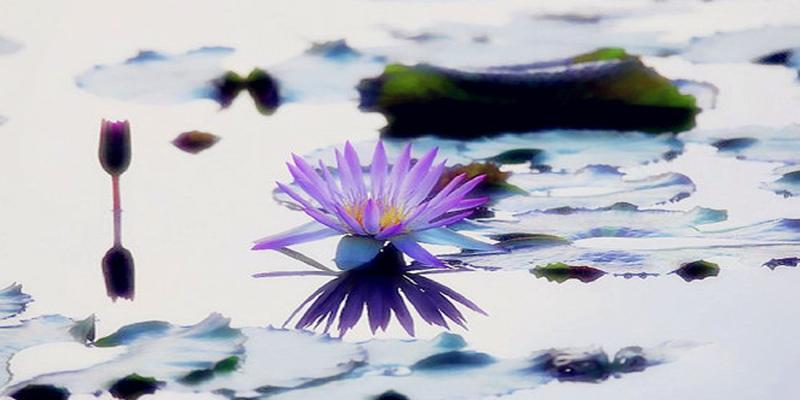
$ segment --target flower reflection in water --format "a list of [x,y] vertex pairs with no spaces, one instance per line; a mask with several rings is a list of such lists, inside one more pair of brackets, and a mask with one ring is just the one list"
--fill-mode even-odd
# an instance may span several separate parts
[[414,336],[414,323],[407,302],[426,323],[450,329],[448,320],[466,329],[466,320],[456,303],[476,312],[487,315],[480,307],[459,293],[423,275],[430,273],[459,271],[458,269],[444,270],[416,263],[411,265],[406,265],[402,253],[392,245],[388,245],[371,261],[358,268],[339,272],[328,269],[298,253],[289,250],[286,254],[314,265],[320,271],[269,272],[253,275],[257,277],[300,276],[309,275],[327,275],[336,277],[311,294],[288,318],[285,325],[290,323],[304,308],[305,311],[295,324],[295,329],[316,329],[324,324],[324,333],[328,332],[338,318],[338,332],[341,337],[357,324],[366,309],[370,328],[373,333],[380,329],[385,331],[393,314],[408,335]]

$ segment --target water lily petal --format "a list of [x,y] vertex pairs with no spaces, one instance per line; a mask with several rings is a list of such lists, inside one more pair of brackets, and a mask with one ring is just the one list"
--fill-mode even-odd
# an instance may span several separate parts
[[423,179],[430,169],[435,158],[438,153],[438,148],[433,148],[420,159],[414,165],[405,176],[400,186],[400,190],[398,194],[398,199],[406,199],[410,195]]
[[319,186],[315,183],[312,182],[294,166],[288,163],[286,164],[291,174],[295,179],[296,184],[312,198],[325,207],[330,207],[332,204],[331,199],[324,186]]
[[396,236],[390,239],[391,243],[404,253],[423,264],[444,268],[446,267],[444,263],[422,247],[411,237],[407,235],[399,235],[401,236]]
[[323,178],[330,194],[332,199],[335,201],[342,201],[344,195],[339,187],[338,183],[336,181],[332,176],[328,167],[320,159],[319,165],[322,172]]
[[370,199],[367,203],[364,210],[364,225],[367,233],[371,234],[375,234],[379,232],[380,228],[380,210],[374,199]]
[[398,224],[384,228],[381,232],[374,236],[376,239],[383,240],[388,239],[393,236],[402,233],[405,228],[404,223],[398,223]]
[[471,210],[466,210],[468,211],[458,212],[454,214],[451,214],[445,217],[435,219],[428,223],[419,227],[420,230],[438,227],[447,226],[460,221],[469,216],[475,211]]
[[416,232],[409,234],[413,239],[419,242],[431,244],[456,246],[462,249],[478,250],[483,251],[498,251],[500,248],[491,244],[480,241],[461,234],[446,228],[434,228]]
[[385,182],[388,169],[387,159],[385,149],[382,141],[378,141],[376,145],[370,170],[371,178],[371,190],[374,198],[379,198],[383,196]]
[[340,232],[315,222],[310,222],[284,232],[257,240],[253,250],[277,249],[292,245],[321,239],[332,236],[339,235]]
[[340,205],[336,204],[335,209],[336,215],[350,228],[353,233],[360,235],[365,235],[366,233],[360,223],[351,215]]
[[406,203],[407,206],[417,206],[426,198],[427,198],[431,191],[438,182],[445,169],[446,161],[443,161],[427,173],[420,183],[413,186],[413,190],[410,194]]
[[348,168],[354,183],[354,188],[360,199],[366,198],[366,188],[364,182],[362,169],[358,155],[349,141],[347,141],[345,145],[344,157],[348,164]]
[[387,190],[386,194],[393,200],[395,199],[400,189],[400,186],[404,177],[408,171],[411,155],[411,144],[409,143],[404,148],[392,167],[387,184]]
[[342,191],[348,201],[354,204],[358,199],[356,189],[355,191],[356,186],[347,161],[338,149],[335,152],[335,153]]

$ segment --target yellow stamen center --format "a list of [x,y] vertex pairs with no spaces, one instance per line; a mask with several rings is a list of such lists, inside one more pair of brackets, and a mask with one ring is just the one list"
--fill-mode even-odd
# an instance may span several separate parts
[[[381,208],[379,222],[379,228],[382,229],[398,224],[403,221],[405,217],[403,208],[393,205],[378,206]],[[344,208],[348,215],[352,216],[363,228],[364,224],[366,206],[366,202],[363,203],[351,204],[344,205]]]

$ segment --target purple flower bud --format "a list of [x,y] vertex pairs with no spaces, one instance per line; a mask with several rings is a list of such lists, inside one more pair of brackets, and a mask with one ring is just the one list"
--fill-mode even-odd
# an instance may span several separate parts
[[112,176],[117,176],[126,171],[130,163],[131,155],[130,132],[129,121],[112,121],[102,120],[101,127],[99,147],[99,160],[104,170]]

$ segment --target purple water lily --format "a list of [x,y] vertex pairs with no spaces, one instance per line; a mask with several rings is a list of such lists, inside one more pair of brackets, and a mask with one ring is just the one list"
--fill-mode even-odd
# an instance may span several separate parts
[[424,265],[444,267],[443,262],[423,248],[419,243],[449,245],[472,250],[497,250],[494,246],[465,236],[446,227],[471,215],[475,208],[489,201],[486,197],[469,198],[465,197],[485,178],[481,175],[468,180],[465,174],[455,176],[438,191],[434,191],[445,169],[445,161],[433,165],[438,149],[434,148],[414,163],[411,158],[411,144],[406,145],[393,165],[389,165],[383,144],[379,141],[375,149],[371,165],[368,170],[369,184],[365,183],[365,172],[352,145],[347,141],[343,153],[336,149],[338,180],[321,160],[318,171],[297,155],[293,155],[293,163],[286,163],[296,183],[307,197],[287,185],[277,183],[280,190],[297,202],[314,221],[285,232],[256,241],[255,250],[279,250],[292,245],[338,235],[346,235],[339,243],[335,260],[340,269],[351,269],[364,264],[374,258],[387,242]]

